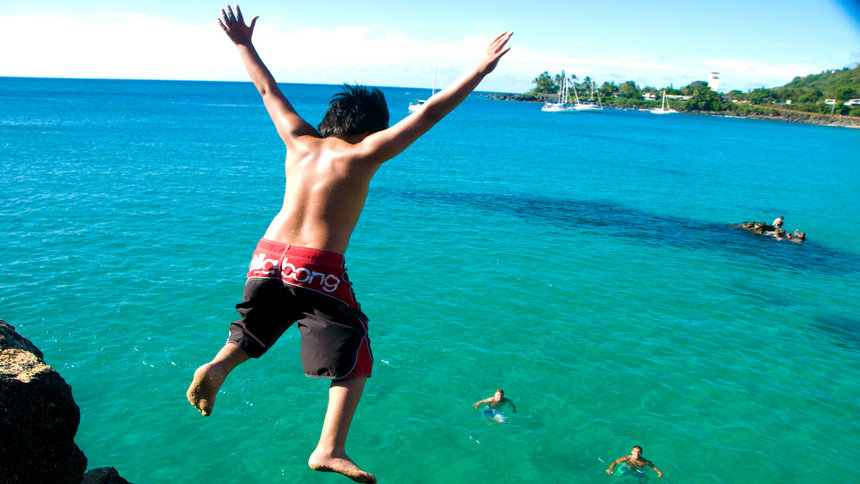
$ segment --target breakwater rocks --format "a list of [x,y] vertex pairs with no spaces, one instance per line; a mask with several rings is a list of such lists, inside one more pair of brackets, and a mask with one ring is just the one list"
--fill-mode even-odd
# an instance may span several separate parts
[[764,114],[738,114],[726,112],[694,111],[684,111],[692,114],[727,117],[734,117],[750,119],[769,120],[773,120],[797,123],[856,128],[860,128],[860,118],[844,116],[834,116],[812,113],[805,113],[793,111],[778,111],[774,110],[772,113]]
[[80,411],[72,396],[71,388],[59,374],[45,363],[42,352],[5,321],[0,320],[0,479],[3,483],[80,484],[128,484],[113,468],[99,468],[86,473],[87,459],[74,441],[81,417]]

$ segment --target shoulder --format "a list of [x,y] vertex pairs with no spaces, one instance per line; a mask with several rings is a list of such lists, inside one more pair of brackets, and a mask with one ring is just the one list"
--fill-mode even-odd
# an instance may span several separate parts
[[344,160],[360,159],[360,149],[359,145],[336,137],[322,137],[318,135],[306,135],[294,139],[292,143],[287,146],[287,156],[309,157],[324,158],[338,158]]

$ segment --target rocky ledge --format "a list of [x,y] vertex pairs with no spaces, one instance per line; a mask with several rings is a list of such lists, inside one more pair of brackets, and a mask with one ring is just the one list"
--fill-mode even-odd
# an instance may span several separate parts
[[686,111],[692,114],[728,117],[736,117],[749,119],[774,120],[797,123],[831,126],[860,128],[860,118],[845,116],[835,116],[813,113],[806,113],[794,111],[774,111],[767,114],[739,114],[724,112],[692,111]]
[[87,459],[74,441],[81,417],[80,410],[72,396],[71,388],[58,373],[45,363],[42,352],[5,321],[0,320],[0,479],[3,483],[80,484],[128,484],[113,467],[94,469],[86,473]]

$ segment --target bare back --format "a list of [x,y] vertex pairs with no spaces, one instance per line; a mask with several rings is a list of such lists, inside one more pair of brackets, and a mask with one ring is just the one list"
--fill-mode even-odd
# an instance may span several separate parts
[[358,145],[349,141],[360,141],[361,137],[356,140],[344,140],[336,137],[322,138],[311,135],[296,138],[288,151],[285,163],[286,182],[283,206],[266,231],[265,238],[284,243],[344,253],[365,203],[370,181],[380,165],[360,157]]
[[430,98],[422,109],[388,128],[371,134],[365,133],[346,138],[336,137],[321,138],[316,130],[299,115],[281,91],[271,73],[263,63],[251,41],[257,17],[253,18],[250,25],[246,25],[238,8],[235,17],[228,5],[229,14],[222,11],[221,27],[236,46],[251,79],[261,96],[265,106],[287,150],[285,165],[286,184],[283,205],[263,236],[277,242],[344,253],[367,198],[370,181],[381,164],[399,154],[464,100],[487,74],[493,70],[500,59],[509,49],[506,45],[512,33],[502,33],[491,42],[476,65],[450,86]]

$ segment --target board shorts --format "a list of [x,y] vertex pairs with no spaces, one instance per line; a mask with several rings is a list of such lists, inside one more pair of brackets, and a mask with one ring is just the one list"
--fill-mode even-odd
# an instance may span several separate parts
[[335,252],[289,245],[262,238],[253,253],[243,294],[243,301],[235,306],[242,317],[231,324],[228,342],[237,345],[253,358],[261,357],[293,323],[297,323],[301,336],[301,361],[306,376],[338,380],[360,376],[371,377],[372,355],[368,333],[368,318],[360,309],[347,276],[343,255]]
[[485,407],[482,412],[485,417],[492,419],[498,422],[502,423],[506,421],[506,416],[501,412],[491,408]]

